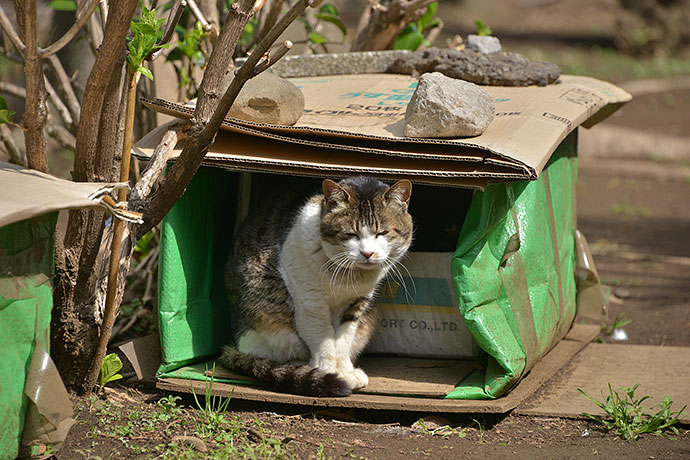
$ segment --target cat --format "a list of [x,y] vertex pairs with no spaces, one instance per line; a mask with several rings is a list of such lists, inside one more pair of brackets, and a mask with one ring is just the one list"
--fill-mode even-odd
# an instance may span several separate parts
[[346,396],[368,384],[367,374],[352,364],[367,344],[376,324],[376,311],[373,304],[377,289],[382,280],[407,252],[412,241],[413,225],[408,209],[411,193],[411,181],[401,180],[391,186],[371,177],[360,176],[335,182],[329,179],[322,181],[322,193],[313,196],[295,212],[292,222],[286,221],[287,209],[273,202],[264,213],[254,213],[235,239],[225,271],[227,293],[233,309],[235,345],[224,347],[220,361],[225,368],[254,376],[274,391],[316,396]]

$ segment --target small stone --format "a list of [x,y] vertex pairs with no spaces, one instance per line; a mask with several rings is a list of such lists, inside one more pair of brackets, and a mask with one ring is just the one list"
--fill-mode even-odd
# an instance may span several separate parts
[[[301,91],[291,82],[272,73],[264,72],[246,82],[227,114],[228,117],[249,121],[287,126],[294,125],[301,116],[304,110],[304,97]],[[224,88],[228,87],[233,78],[233,74],[229,73],[224,82]]]
[[485,54],[489,54],[502,51],[500,41],[497,37],[491,36],[482,36],[471,34],[467,38],[466,45],[469,49]]
[[494,115],[494,106],[490,94],[484,89],[472,83],[461,80],[453,79],[437,72],[423,74],[420,78],[416,89],[407,107],[404,132],[405,137],[434,138],[449,138],[477,136],[484,132],[493,119]]

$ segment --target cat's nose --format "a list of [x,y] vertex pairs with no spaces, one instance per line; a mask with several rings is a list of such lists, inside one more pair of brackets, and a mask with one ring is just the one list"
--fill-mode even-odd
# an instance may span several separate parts
[[373,254],[373,252],[365,251],[360,251],[360,253],[366,258],[364,259],[369,259]]

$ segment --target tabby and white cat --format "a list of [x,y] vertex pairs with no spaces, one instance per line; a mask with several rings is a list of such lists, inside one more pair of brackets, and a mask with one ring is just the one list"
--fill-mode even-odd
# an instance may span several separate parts
[[[226,268],[226,285],[235,321],[235,346],[225,346],[220,361],[225,367],[251,375],[278,391],[318,396],[346,396],[368,384],[368,377],[362,370],[353,366],[353,362],[365,347],[375,327],[376,315],[373,303],[377,288],[387,273],[405,254],[412,242],[412,219],[407,210],[411,193],[411,182],[402,180],[389,187],[376,179],[360,176],[335,182],[327,179],[322,183],[323,194],[315,195],[295,213],[275,204],[264,214],[254,214],[235,240]],[[286,219],[286,215],[296,215],[291,223]]]

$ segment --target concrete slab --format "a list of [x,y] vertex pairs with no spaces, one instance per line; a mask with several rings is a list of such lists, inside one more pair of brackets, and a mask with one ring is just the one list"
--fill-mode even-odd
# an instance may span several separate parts
[[582,413],[604,414],[597,406],[582,395],[577,389],[580,388],[591,397],[603,401],[608,393],[608,383],[615,390],[621,387],[631,387],[640,383],[635,395],[639,397],[647,395],[652,397],[642,405],[649,409],[661,402],[666,394],[673,398],[673,410],[679,410],[685,405],[690,406],[690,347],[668,347],[640,345],[606,344],[591,343],[533,396],[516,408],[515,413],[526,415],[574,417],[582,417]]

